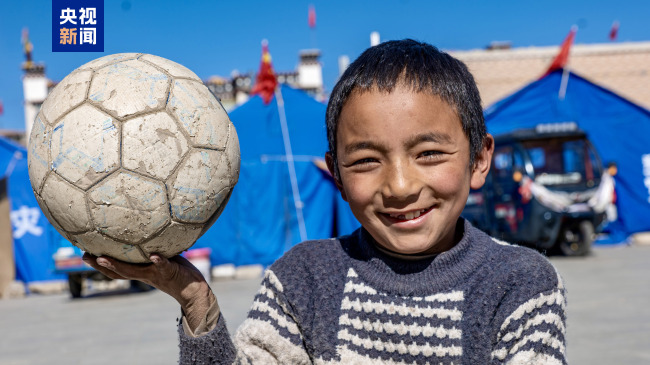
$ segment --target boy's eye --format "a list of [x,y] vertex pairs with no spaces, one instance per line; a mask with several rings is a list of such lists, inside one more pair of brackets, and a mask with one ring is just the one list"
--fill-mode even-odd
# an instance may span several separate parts
[[370,164],[377,161],[376,159],[370,158],[362,158],[364,159],[360,159],[352,163],[352,166],[361,166]]
[[443,152],[432,150],[428,151],[425,151],[420,154],[420,156],[426,159],[430,159],[439,157],[443,154],[441,153]]

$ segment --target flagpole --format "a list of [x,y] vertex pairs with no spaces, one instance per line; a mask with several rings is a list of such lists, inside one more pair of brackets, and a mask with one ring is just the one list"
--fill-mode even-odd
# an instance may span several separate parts
[[317,47],[316,35],[316,31],[315,28],[313,28],[310,30],[311,40],[311,47],[312,49],[316,49]]
[[288,129],[284,104],[281,91],[281,87],[277,87],[275,91],[276,100],[281,126],[285,151],[290,178],[292,190],[295,209],[298,222],[301,241],[307,241],[307,234],[302,209],[304,204],[301,200],[297,180],[295,168],[294,159],[292,152],[289,133]]
[[[565,64],[562,67],[563,71],[562,76],[560,88],[558,94],[558,98],[562,101],[565,99],[567,87],[568,87],[569,71],[567,66],[569,57],[570,48],[567,48],[567,52]],[[578,25],[573,25],[571,28],[571,32],[574,36],[578,29]],[[571,43],[567,46],[570,47]],[[571,41],[572,44],[572,38]]]
[[559,90],[558,95],[559,100],[563,101],[565,98],[567,88],[568,84],[569,72],[567,67],[565,66],[563,69],[562,77],[561,81],[561,85]]

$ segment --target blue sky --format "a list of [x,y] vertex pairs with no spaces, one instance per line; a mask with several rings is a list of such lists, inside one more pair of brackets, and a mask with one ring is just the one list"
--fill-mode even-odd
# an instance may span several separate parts
[[[618,42],[650,40],[648,21],[650,1],[634,0],[605,1],[591,0],[492,0],[459,0],[455,1],[421,0],[347,0],[228,1],[170,0],[104,0],[105,13],[105,53],[51,53],[52,0],[0,0],[0,99],[4,105],[4,114],[0,116],[0,129],[24,129],[20,64],[24,59],[20,38],[23,27],[29,27],[34,61],[46,63],[48,78],[58,81],[85,62],[104,55],[125,52],[141,52],[155,54],[183,64],[205,80],[212,75],[228,76],[235,68],[241,72],[256,71],[259,64],[261,39],[268,39],[275,70],[294,70],[297,63],[299,50],[314,47],[321,49],[324,81],[327,91],[332,88],[338,75],[338,56],[346,54],[353,60],[368,46],[370,32],[379,31],[382,40],[412,38],[428,42],[447,50],[464,50],[484,47],[492,41],[511,41],[514,47],[558,45],[568,33],[572,23],[580,26],[575,43],[605,43],[613,20],[619,20],[620,26]],[[317,16],[317,30],[311,31],[307,24],[308,6],[314,4]]]

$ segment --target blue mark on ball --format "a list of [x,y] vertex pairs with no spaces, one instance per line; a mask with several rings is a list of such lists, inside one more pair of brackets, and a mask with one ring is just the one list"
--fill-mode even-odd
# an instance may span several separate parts
[[[179,219],[192,222],[203,222],[207,218],[205,213],[204,204],[199,203],[207,200],[207,192],[203,189],[184,187],[174,187],[182,196],[180,200],[188,203],[182,204],[173,204],[171,205],[173,215]],[[175,198],[179,200],[179,197]]]
[[[53,156],[52,167],[56,169],[67,162],[78,168],[83,172],[87,171],[90,166],[96,172],[105,172],[107,168],[104,159],[104,150],[106,143],[106,135],[116,130],[116,127],[113,123],[112,118],[108,118],[101,122],[101,135],[99,152],[97,156],[91,156],[85,151],[79,149],[74,145],[70,145],[64,149],[63,140],[65,129],[65,121],[54,128],[52,133],[53,143],[58,143],[59,151],[58,156]],[[58,139],[53,138],[58,132]]]

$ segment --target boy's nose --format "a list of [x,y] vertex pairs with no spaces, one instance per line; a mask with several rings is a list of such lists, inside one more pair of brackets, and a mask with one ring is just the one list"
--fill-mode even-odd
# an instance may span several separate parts
[[384,179],[385,183],[382,192],[385,198],[401,200],[408,198],[408,197],[418,193],[417,183],[417,179],[415,179],[410,170],[405,164],[399,163],[386,171],[386,175]]

